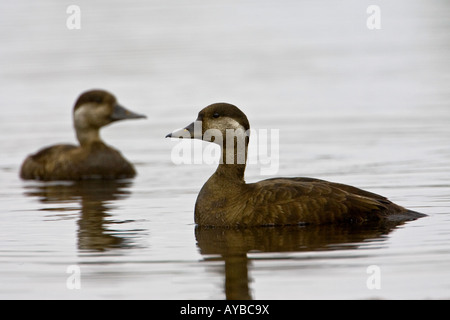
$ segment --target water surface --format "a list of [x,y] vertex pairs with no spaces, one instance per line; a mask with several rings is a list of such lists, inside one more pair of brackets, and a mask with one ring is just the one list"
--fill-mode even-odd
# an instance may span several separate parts
[[[55,1],[17,1],[0,3],[0,80],[1,126],[0,189],[0,297],[6,299],[236,299],[449,299],[450,293],[450,95],[448,90],[450,78],[450,5],[445,1],[380,1],[382,29],[366,29],[368,1],[215,1],[129,1],[76,1],[82,12],[81,30],[69,30],[66,26],[66,4]],[[215,164],[174,165],[170,152],[178,142],[163,138],[166,134],[193,121],[201,108],[218,100],[236,104],[246,112],[253,129],[279,129],[279,169],[271,176],[261,176],[261,163],[248,165],[246,177],[248,183],[273,176],[308,176],[351,184],[386,196],[398,204],[428,214],[426,218],[398,225],[389,225],[258,228],[238,230],[197,229],[193,222],[193,209],[198,191],[215,169]],[[84,183],[21,181],[17,173],[25,156],[53,143],[75,143],[70,111],[79,92],[96,87],[113,91],[124,106],[148,116],[147,120],[118,123],[102,129],[102,137],[134,163],[139,174],[134,180]],[[69,266],[79,266],[81,289],[68,288]],[[368,287],[368,266],[380,267],[380,289]]]

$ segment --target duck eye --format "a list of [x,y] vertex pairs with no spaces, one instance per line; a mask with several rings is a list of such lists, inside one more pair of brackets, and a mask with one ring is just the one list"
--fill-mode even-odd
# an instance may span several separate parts
[[213,114],[214,119],[215,118],[218,118],[220,116],[219,113],[218,114],[217,112]]

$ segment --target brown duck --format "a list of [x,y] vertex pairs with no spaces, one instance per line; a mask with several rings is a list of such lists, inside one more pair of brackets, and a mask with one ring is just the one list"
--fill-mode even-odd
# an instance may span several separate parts
[[[275,178],[247,184],[244,179],[244,174],[247,156],[249,122],[245,114],[235,106],[225,103],[216,103],[205,108],[199,112],[197,120],[185,128],[170,133],[165,137],[182,138],[194,138],[220,144],[222,151],[222,158],[217,169],[204,185],[198,195],[195,207],[195,223],[199,226],[231,227],[243,226],[316,224],[361,222],[383,220],[413,220],[425,215],[404,208],[393,203],[384,197],[352,186],[310,178]],[[230,128],[233,135],[227,141],[227,132]]]
[[77,138],[80,144],[79,146],[64,144],[47,147],[42,149],[35,154],[28,156],[24,161],[21,168],[20,175],[22,179],[53,180],[78,180],[131,178],[137,175],[133,165],[126,160],[119,151],[105,144],[100,137],[99,129],[113,122],[126,119],[146,118],[144,116],[130,111],[119,105],[114,95],[104,90],[91,90],[81,94],[75,104],[73,111],[73,119]]

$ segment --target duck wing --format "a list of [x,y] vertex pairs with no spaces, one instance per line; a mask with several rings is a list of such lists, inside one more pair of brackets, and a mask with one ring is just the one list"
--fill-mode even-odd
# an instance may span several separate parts
[[248,185],[251,193],[246,204],[246,212],[254,211],[253,214],[243,215],[258,221],[249,221],[250,224],[266,224],[283,225],[303,223],[313,223],[317,224],[343,222],[361,222],[371,220],[379,220],[386,216],[393,210],[392,206],[398,207],[382,196],[350,186],[309,178],[275,178]]
[[21,178],[26,179],[52,180],[51,173],[56,169],[54,168],[59,161],[60,155],[65,155],[68,151],[73,150],[78,148],[74,145],[62,144],[60,145],[56,145],[44,148],[40,150],[36,153],[27,157],[22,164],[20,174]]

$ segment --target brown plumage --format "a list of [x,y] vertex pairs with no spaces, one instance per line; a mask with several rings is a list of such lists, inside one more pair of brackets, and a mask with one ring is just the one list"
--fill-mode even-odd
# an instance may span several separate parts
[[[209,106],[200,111],[197,121],[181,130],[170,133],[165,137],[174,137],[195,138],[220,144],[222,149],[222,157],[218,168],[201,189],[195,205],[195,222],[200,226],[218,226],[222,227],[276,225],[313,224],[360,222],[379,220],[412,220],[425,215],[411,211],[393,203],[385,197],[347,185],[310,178],[275,178],[247,184],[244,179],[245,165],[247,154],[249,122],[244,113],[235,106],[224,103],[218,103]],[[236,137],[227,144],[226,131],[233,129]]]
[[133,165],[126,160],[119,151],[105,144],[101,139],[99,133],[100,128],[116,121],[127,119],[145,118],[145,116],[134,113],[119,105],[115,97],[109,92],[102,90],[91,90],[80,95],[75,104],[73,111],[74,125],[77,137],[80,144],[79,146],[63,144],[43,148],[35,154],[28,156],[24,161],[21,168],[20,175],[22,179],[53,180],[78,180],[131,178],[137,175]]

